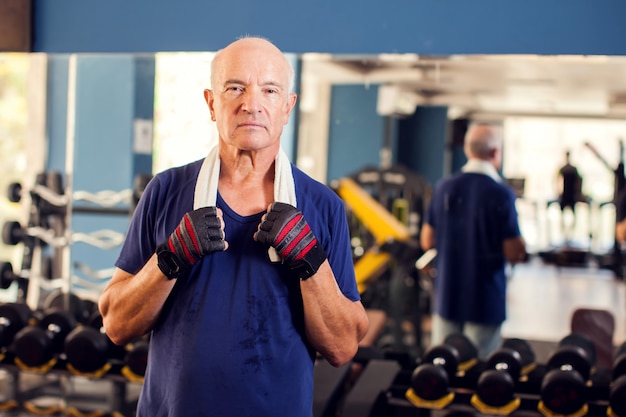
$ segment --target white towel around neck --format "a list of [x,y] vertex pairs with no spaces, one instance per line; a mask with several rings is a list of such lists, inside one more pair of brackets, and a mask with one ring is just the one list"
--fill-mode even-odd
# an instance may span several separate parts
[[[215,206],[217,197],[218,184],[220,169],[219,146],[215,145],[204,160],[198,175],[195,188],[194,199],[194,210],[202,207]],[[290,162],[282,148],[278,152],[275,163],[274,200],[292,205],[297,206],[294,181]]]
[[[212,206],[216,206],[218,184],[220,169],[219,146],[215,145],[204,160],[198,175],[195,188],[194,199],[194,210],[203,207]],[[290,162],[282,148],[280,148],[275,161],[274,200],[280,202],[286,203],[296,207],[297,205],[293,175]],[[281,260],[271,247],[269,253],[271,261],[276,262]]]

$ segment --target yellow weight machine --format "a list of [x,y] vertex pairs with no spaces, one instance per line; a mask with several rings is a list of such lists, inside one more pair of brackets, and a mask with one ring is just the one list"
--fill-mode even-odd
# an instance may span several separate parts
[[402,223],[368,193],[361,188],[352,178],[344,178],[339,180],[336,190],[347,206],[367,229],[371,232],[375,239],[375,245],[367,250],[355,263],[355,271],[359,292],[363,293],[368,284],[379,278],[388,267],[392,257],[390,253],[380,249],[385,245],[394,242],[408,242],[411,238],[408,227]]
[[[421,254],[418,241],[419,225],[424,208],[420,206],[424,197],[429,197],[430,188],[426,190],[421,179],[411,176],[410,172],[398,168],[397,171],[364,170],[364,176],[345,177],[334,182],[333,187],[344,202],[352,219],[356,219],[358,229],[365,228],[365,233],[355,233],[361,242],[352,246],[363,248],[363,252],[355,253],[354,267],[359,292],[364,296],[364,304],[369,305],[368,300],[374,304],[383,303],[392,320],[388,329],[392,332],[379,343],[388,346],[392,344],[394,350],[410,346],[405,341],[406,330],[402,323],[407,323],[406,306],[413,312],[410,321],[414,329],[415,348],[422,349],[420,299],[427,293],[421,292],[421,284],[416,276],[413,290],[407,284],[407,278],[416,274],[415,262]],[[384,178],[387,173],[390,179],[395,177],[389,185]],[[381,281],[382,275],[388,275],[389,281]],[[408,212],[412,203],[414,212]],[[373,186],[370,193],[365,187]],[[386,201],[389,208],[381,201]]]

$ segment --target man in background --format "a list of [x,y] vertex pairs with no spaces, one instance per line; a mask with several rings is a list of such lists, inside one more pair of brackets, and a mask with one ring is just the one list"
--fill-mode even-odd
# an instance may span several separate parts
[[516,198],[512,189],[503,182],[498,172],[501,167],[502,155],[502,132],[499,126],[481,123],[470,125],[465,137],[464,151],[468,161],[459,172],[441,180],[436,185],[420,235],[420,243],[423,250],[435,248],[437,252],[436,263],[437,275],[434,280],[434,295],[431,345],[441,344],[448,335],[454,333],[464,333],[476,346],[482,360],[501,345],[501,326],[506,318],[506,299],[507,277],[505,271],[506,263],[514,264],[523,261],[527,258],[525,242],[521,235],[515,203]]

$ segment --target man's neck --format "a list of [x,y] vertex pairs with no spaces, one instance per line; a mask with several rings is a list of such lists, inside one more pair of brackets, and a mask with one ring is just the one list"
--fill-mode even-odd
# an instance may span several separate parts
[[264,210],[273,201],[274,193],[275,161],[276,155],[271,156],[266,152],[256,152],[243,151],[245,152],[224,153],[220,152],[220,173],[218,187],[220,194],[230,207],[242,216],[254,214]]

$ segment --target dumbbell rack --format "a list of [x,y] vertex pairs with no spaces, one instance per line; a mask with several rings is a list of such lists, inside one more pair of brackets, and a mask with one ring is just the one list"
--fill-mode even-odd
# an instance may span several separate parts
[[129,417],[134,415],[141,384],[130,382],[117,370],[113,370],[105,376],[98,378],[93,378],[77,375],[68,370],[64,362],[60,361],[51,369],[43,373],[25,370],[16,365],[11,363],[12,357],[6,357],[4,361],[0,364],[2,369],[7,375],[7,389],[0,401],[0,410],[8,411],[13,410],[26,410],[34,414],[47,415],[59,415],[86,416],[95,415],[102,416],[109,415],[117,417]]
[[[95,193],[63,189],[61,174],[52,172],[39,174],[35,184],[28,193],[23,192],[20,184],[10,184],[9,199],[15,203],[25,196],[30,196],[29,215],[27,226],[23,227],[17,222],[6,222],[3,229],[3,238],[7,244],[23,243],[24,253],[20,270],[15,277],[20,286],[18,301],[24,301],[34,309],[41,304],[41,292],[56,288],[62,288],[66,293],[79,291],[78,286],[88,293],[83,295],[97,297],[112,275],[113,268],[94,270],[84,263],[74,262],[74,268],[89,278],[84,278],[72,272],[70,250],[72,245],[79,242],[105,250],[116,248],[123,242],[124,234],[114,230],[106,229],[88,233],[78,233],[70,229],[73,213],[108,214],[130,216],[150,176],[140,175],[135,179],[135,188],[119,191],[102,191]],[[43,253],[49,247],[53,254],[48,259]],[[52,260],[52,268],[47,267],[46,260]]]
[[[136,178],[134,189],[117,192],[107,191],[92,193],[81,191],[72,192],[69,187],[63,188],[61,175],[57,173],[43,173],[38,175],[35,184],[26,194],[20,184],[12,184],[9,189],[9,200],[13,202],[22,201],[28,203],[26,197],[30,197],[28,222],[24,227],[15,222],[6,222],[3,231],[3,240],[8,244],[23,244],[22,267],[9,280],[17,282],[18,288],[17,302],[27,304],[34,311],[45,307],[45,297],[55,291],[68,295],[78,294],[94,302],[112,275],[113,268],[102,270],[93,270],[83,263],[75,262],[73,267],[88,278],[88,280],[72,272],[70,247],[77,242],[82,242],[94,247],[106,250],[119,246],[123,242],[124,234],[111,230],[102,230],[88,234],[72,232],[72,213],[109,214],[130,216],[151,176],[141,175]],[[36,407],[35,414],[55,415],[68,412],[71,403],[76,400],[76,390],[68,389],[73,386],[108,385],[109,389],[99,388],[100,394],[90,399],[93,403],[103,392],[109,392],[102,407],[111,410],[119,416],[121,412],[133,412],[136,399],[128,398],[129,392],[137,391],[143,381],[141,376],[124,374],[121,363],[113,361],[108,370],[97,375],[82,374],[72,369],[64,359],[62,354],[56,358],[53,366],[33,369],[16,364],[15,356],[9,350],[1,353],[0,367],[7,375],[13,387],[5,395],[4,401],[0,400],[0,410],[18,407]],[[35,406],[36,398],[50,396],[56,398],[52,406]],[[7,287],[7,277],[3,276],[3,288]],[[75,408],[72,415],[83,415]],[[70,310],[69,300],[64,307]]]
[[[506,406],[498,407],[486,407],[477,400],[478,384],[481,375],[491,368],[486,360],[475,360],[470,367],[460,366],[446,385],[447,393],[436,400],[428,401],[415,396],[413,376],[420,365],[427,363],[421,358],[395,357],[391,351],[357,354],[354,361],[340,369],[330,368],[322,358],[315,366],[316,392],[314,398],[314,417],[358,417],[366,415],[370,417],[407,417],[484,416],[545,417],[626,417],[626,342],[617,351],[613,369],[594,368],[586,382],[583,395],[578,399],[568,396],[557,396],[545,401],[559,400],[566,403],[584,398],[584,406],[565,415],[548,410],[542,399],[542,387],[553,368],[549,365],[550,359],[545,363],[533,363],[526,367],[522,377],[515,381],[514,394],[515,400]],[[560,351],[555,343],[553,354]],[[316,388],[323,385],[323,389]]]
[[[546,373],[546,368],[544,364],[539,365],[522,381],[517,381],[515,389],[515,396],[520,400],[517,408],[508,413],[505,409],[491,409],[477,410],[475,403],[475,394],[476,386],[480,373],[485,370],[484,363],[480,363],[471,369],[457,376],[451,380],[450,390],[453,395],[452,401],[442,409],[435,403],[419,405],[407,399],[407,392],[410,386],[410,371],[399,372],[387,393],[387,400],[388,410],[394,410],[387,415],[392,416],[396,413],[406,413],[411,410],[416,410],[416,416],[429,416],[431,411],[440,410],[466,412],[481,416],[486,415],[507,415],[521,417],[545,417],[539,410],[541,382]],[[609,381],[606,373],[598,373],[592,378],[588,393],[587,410],[586,416],[606,416],[608,401]]]

